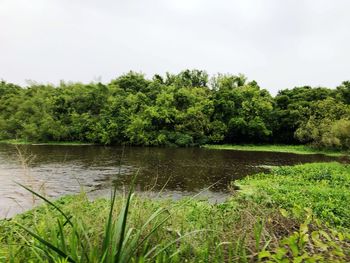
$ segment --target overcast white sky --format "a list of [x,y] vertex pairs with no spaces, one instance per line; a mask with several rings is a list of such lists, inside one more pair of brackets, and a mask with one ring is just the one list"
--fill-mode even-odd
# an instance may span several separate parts
[[243,73],[251,80],[255,79],[260,85],[274,94],[280,89],[303,85],[335,87],[343,81],[350,79],[350,0],[173,0],[0,0],[0,79],[20,84],[24,84],[27,79],[57,84],[59,80],[91,82],[100,79],[106,83],[116,76],[131,70],[142,72],[149,77],[156,73],[163,74],[167,71],[175,73],[187,68],[205,69],[209,74],[218,73]]

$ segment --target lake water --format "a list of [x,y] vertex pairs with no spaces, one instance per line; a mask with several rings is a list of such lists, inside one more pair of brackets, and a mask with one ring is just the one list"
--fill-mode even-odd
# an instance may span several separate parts
[[[92,198],[109,195],[113,185],[116,184],[121,192],[125,190],[134,174],[138,173],[136,184],[136,191],[154,197],[167,197],[176,199],[185,196],[190,196],[200,192],[202,197],[214,202],[224,200],[229,194],[229,186],[231,181],[256,173],[267,171],[271,166],[292,165],[310,162],[318,162],[341,161],[339,158],[320,155],[300,155],[284,153],[235,151],[227,150],[213,150],[198,148],[153,148],[131,147],[76,146],[32,145],[16,147],[12,145],[0,144],[0,218],[7,217],[26,210],[36,204],[31,195],[15,183],[16,181],[24,184],[50,197],[56,197],[68,194],[79,193],[82,187]],[[212,188],[206,189],[213,184]]]

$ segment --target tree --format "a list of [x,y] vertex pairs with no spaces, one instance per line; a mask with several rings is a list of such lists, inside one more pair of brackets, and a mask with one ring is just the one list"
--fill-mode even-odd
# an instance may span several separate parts
[[343,85],[338,86],[337,89],[338,94],[337,95],[337,99],[341,101],[346,104],[350,104],[350,81],[345,81],[341,84]]
[[267,142],[290,143],[311,143],[319,147],[348,148],[349,131],[350,81],[345,81],[336,89],[304,86],[280,91],[274,98],[254,81],[249,82],[244,75],[218,74],[210,79],[205,71],[195,69],[191,70],[187,69],[177,74],[166,73],[164,77],[157,74],[151,79],[147,79],[144,74],[131,71],[116,78],[107,84],[97,83],[84,83],[61,82],[58,86],[48,85],[31,82],[25,88],[0,80],[0,139],[12,139],[16,138],[37,141],[83,141],[104,144],[157,145],[177,145],[181,146],[200,145],[206,143],[260,143]]
[[220,87],[214,94],[214,105],[215,109],[213,119],[225,124],[227,131],[225,138],[225,142],[246,142],[267,141],[272,133],[270,125],[270,121],[272,109],[273,109],[272,98],[266,90],[261,90],[257,84],[247,85],[238,87],[226,86]]
[[295,135],[297,139],[304,143],[311,143],[318,147],[349,149],[350,134],[349,130],[350,120],[350,108],[348,105],[341,103],[337,103],[334,98],[327,98],[327,99],[313,103],[311,111],[312,113],[309,118],[301,123],[300,127],[296,130]]

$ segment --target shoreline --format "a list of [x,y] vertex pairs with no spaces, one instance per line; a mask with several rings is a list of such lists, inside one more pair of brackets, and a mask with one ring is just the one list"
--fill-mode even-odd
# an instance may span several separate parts
[[319,154],[335,157],[341,157],[348,156],[350,153],[340,151],[318,150],[306,145],[279,145],[275,144],[257,145],[253,144],[235,145],[224,144],[222,145],[213,145],[209,144],[201,146],[201,148],[219,150],[223,150],[246,151],[250,151],[271,152],[288,153],[304,155]]
[[21,140],[11,139],[9,140],[0,140],[0,144],[19,145],[58,145],[79,146],[85,146],[85,145],[89,146],[96,145],[100,145],[98,144],[84,142],[74,141],[71,142],[67,141],[61,141],[63,142],[57,141],[40,142],[36,142]]
[[[305,155],[318,154],[335,157],[344,157],[349,156],[349,152],[340,151],[334,150],[328,150],[316,149],[306,145],[294,145],[272,144],[241,144],[243,145],[235,144],[206,144],[198,147],[205,149],[222,150],[247,151],[267,152],[286,153]],[[0,144],[21,145],[37,145],[78,146],[101,146],[101,144],[92,143],[75,141],[69,142],[71,141],[59,141],[37,142],[12,139],[7,140],[0,140]],[[132,145],[128,145],[128,147],[133,147]],[[167,146],[159,146],[162,147],[169,147]],[[145,147],[151,147],[149,146],[142,146]],[[112,145],[106,145],[109,146],[114,146]]]

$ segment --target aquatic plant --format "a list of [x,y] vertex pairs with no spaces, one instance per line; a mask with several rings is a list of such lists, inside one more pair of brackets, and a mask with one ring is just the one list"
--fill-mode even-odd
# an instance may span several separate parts
[[260,174],[244,178],[238,183],[243,190],[249,190],[249,196],[257,202],[263,205],[279,207],[291,210],[296,207],[307,208],[311,208],[315,215],[334,226],[350,227],[350,166],[337,163],[311,163],[301,165],[286,167],[280,167],[274,168],[269,174]]

